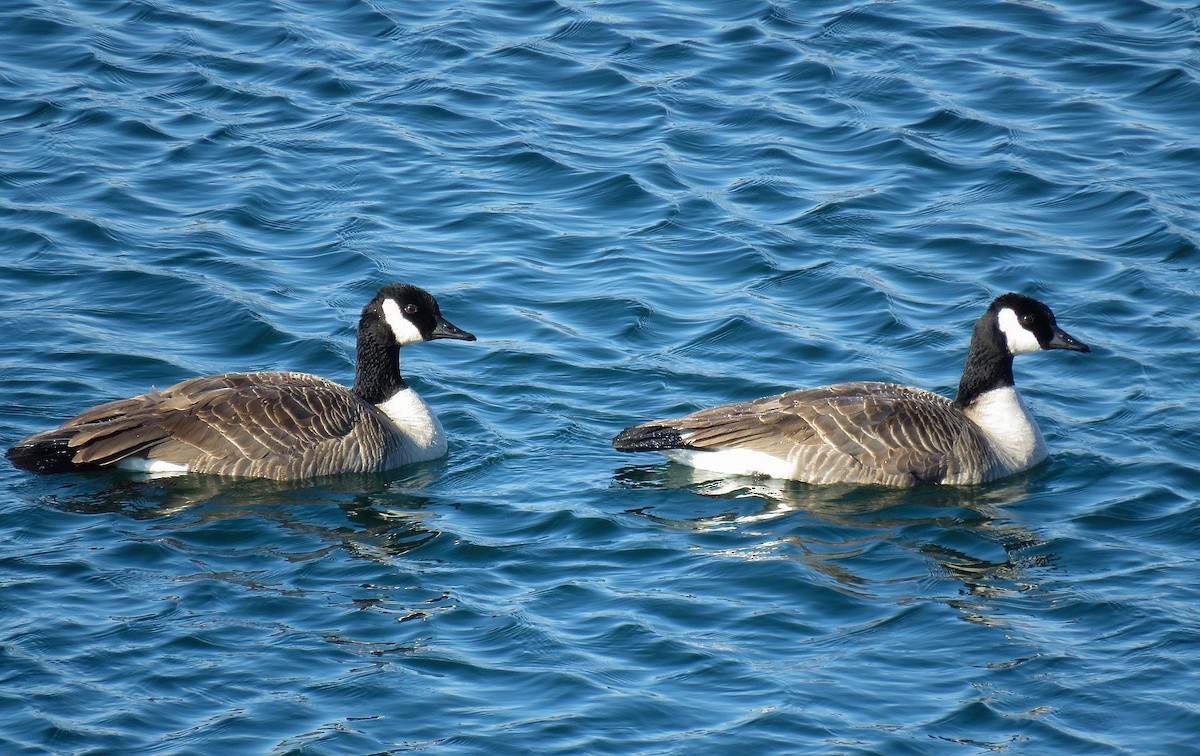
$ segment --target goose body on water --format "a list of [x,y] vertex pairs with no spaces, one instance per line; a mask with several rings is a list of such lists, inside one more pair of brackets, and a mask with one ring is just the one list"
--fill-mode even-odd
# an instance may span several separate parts
[[621,451],[659,451],[679,463],[721,474],[762,475],[819,484],[848,483],[908,486],[919,483],[972,484],[987,482],[1031,468],[1048,456],[1042,434],[1014,386],[1012,359],[1017,354],[1053,349],[1089,352],[1089,348],[1060,329],[1049,307],[1028,296],[1010,293],[997,297],[975,324],[956,399],[952,400],[930,391],[890,383],[856,382],[792,391],[764,398],[706,408],[678,418],[653,421],[625,428],[612,442]]
[[6,455],[18,468],[47,473],[111,467],[153,473],[200,473],[288,480],[336,474],[378,472],[443,456],[447,449],[445,434],[436,416],[400,375],[399,351],[402,346],[437,339],[475,340],[474,336],[443,319],[434,296],[414,285],[395,283],[383,286],[363,308],[357,330],[356,374],[352,389],[318,376],[291,372],[247,372],[192,378],[163,390],[98,405],[52,429],[29,436],[10,449]]

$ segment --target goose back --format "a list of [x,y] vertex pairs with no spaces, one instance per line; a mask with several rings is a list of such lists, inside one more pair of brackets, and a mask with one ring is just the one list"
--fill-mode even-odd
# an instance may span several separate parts
[[853,382],[793,391],[750,401],[714,406],[675,419],[654,421],[627,429],[615,439],[616,448],[629,451],[658,450],[673,458],[706,470],[722,463],[717,456],[731,450],[758,456],[768,468],[756,472],[813,483],[872,483],[902,487],[924,481],[955,484],[980,483],[998,476],[997,463],[979,429],[951,400],[932,392],[895,384],[872,382]]
[[387,415],[346,388],[319,376],[289,372],[228,373],[186,380],[167,389],[95,406],[56,428],[27,438],[21,446],[56,445],[74,466],[95,467],[113,465],[148,470],[177,468],[192,472],[286,480],[350,472],[371,472],[442,455],[446,446],[439,427],[423,448],[400,432]]

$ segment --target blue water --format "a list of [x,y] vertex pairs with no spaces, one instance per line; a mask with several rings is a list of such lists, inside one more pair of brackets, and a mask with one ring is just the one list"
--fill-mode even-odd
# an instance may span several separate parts
[[[437,342],[404,350],[405,375],[436,409],[452,438],[447,459],[381,476],[293,484],[89,475],[36,477],[0,464],[0,751],[6,754],[143,753],[1131,753],[1195,753],[1200,724],[1200,409],[1200,13],[1192,3],[1125,1],[824,3],[345,0],[333,2],[7,0],[0,8],[0,440],[5,446],[95,403],[216,371],[294,369],[350,381],[356,313],[379,284],[404,279],[435,292],[448,319],[481,337],[477,344]],[[1092,353],[1020,357],[1016,378],[1048,438],[1050,461],[1024,475],[978,488],[873,489],[702,479],[653,455],[619,455],[608,441],[624,424],[841,379],[893,380],[953,393],[971,324],[992,296],[1011,289],[1042,297]]]

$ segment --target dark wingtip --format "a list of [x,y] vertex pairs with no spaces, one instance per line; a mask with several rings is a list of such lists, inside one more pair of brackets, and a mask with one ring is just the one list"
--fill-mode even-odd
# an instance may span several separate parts
[[612,441],[613,447],[620,451],[629,452],[652,451],[687,447],[677,428],[651,424],[630,426],[620,432]]
[[72,461],[75,453],[74,449],[69,448],[66,439],[55,439],[48,441],[40,441],[28,443],[22,442],[8,449],[5,455],[14,466],[25,471],[40,473],[59,473],[79,469],[79,466]]

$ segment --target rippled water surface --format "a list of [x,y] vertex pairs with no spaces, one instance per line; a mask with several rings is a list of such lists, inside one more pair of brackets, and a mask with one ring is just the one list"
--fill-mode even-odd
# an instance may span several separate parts
[[[447,317],[481,339],[406,348],[405,375],[437,410],[452,439],[446,459],[380,476],[284,484],[192,478],[147,481],[111,474],[37,477],[0,465],[0,749],[5,753],[371,753],[375,752],[602,753],[1185,753],[1200,734],[1200,512],[1200,327],[1200,16],[1192,3],[1124,1],[819,3],[342,0],[321,3],[11,0],[0,5],[0,441],[7,445],[91,405],[203,373],[292,368],[350,382],[357,311],[381,283],[404,279],[435,292]],[[1049,442],[1050,461],[1021,476],[976,488],[824,488],[747,479],[706,480],[657,457],[617,454],[608,439],[628,423],[792,388],[853,379],[895,380],[953,393],[972,322],[992,296],[1013,289],[1041,297],[1093,352],[1020,357],[1016,377]]]

